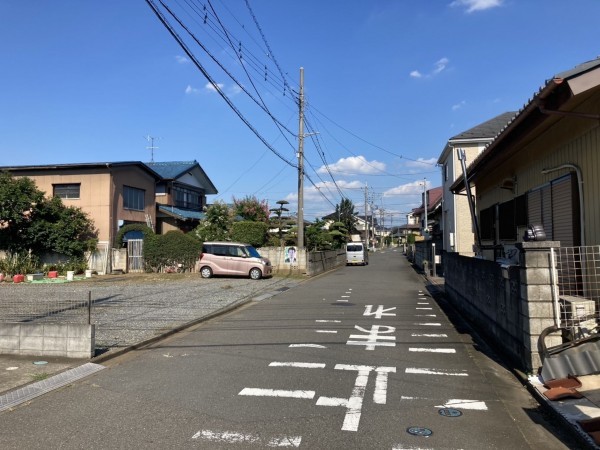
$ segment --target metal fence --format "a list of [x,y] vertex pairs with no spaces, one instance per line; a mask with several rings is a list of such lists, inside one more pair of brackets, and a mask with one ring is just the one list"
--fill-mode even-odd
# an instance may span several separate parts
[[581,247],[564,247],[553,250],[554,274],[553,284],[555,304],[555,315],[560,325],[569,331],[571,339],[583,338],[597,332],[597,327],[599,322],[600,300],[600,246],[585,246]]
[[90,290],[86,298],[71,299],[65,298],[63,294],[59,297],[46,296],[44,297],[37,297],[24,300],[20,298],[15,299],[14,297],[0,298],[0,322],[37,322],[60,323],[91,323],[92,302]]

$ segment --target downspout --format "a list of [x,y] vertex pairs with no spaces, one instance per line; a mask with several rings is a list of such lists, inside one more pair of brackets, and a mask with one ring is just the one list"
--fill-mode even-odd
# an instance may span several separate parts
[[568,163],[552,168],[546,169],[542,169],[542,174],[547,174],[551,172],[563,169],[571,169],[575,171],[577,178],[580,212],[580,234],[581,246],[585,246],[585,236],[584,207],[583,184],[583,176],[581,170],[578,166],[573,164]]

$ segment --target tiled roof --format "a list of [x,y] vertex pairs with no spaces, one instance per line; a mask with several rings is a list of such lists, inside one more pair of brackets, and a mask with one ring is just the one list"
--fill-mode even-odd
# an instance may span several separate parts
[[174,161],[172,162],[150,162],[146,164],[156,172],[164,179],[175,179],[190,170],[199,163],[195,161]]
[[200,211],[189,210],[167,205],[158,205],[158,211],[176,218],[183,220],[201,220],[205,218],[205,213]]
[[467,130],[451,138],[450,141],[457,140],[482,139],[490,139],[496,136],[510,121],[518,112],[505,112],[489,120]]

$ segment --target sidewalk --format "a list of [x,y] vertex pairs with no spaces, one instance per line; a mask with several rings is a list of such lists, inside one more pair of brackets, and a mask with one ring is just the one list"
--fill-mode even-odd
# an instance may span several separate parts
[[[589,426],[590,430],[600,430],[600,374],[576,377],[581,381],[582,386],[578,390],[583,398],[567,398],[551,401],[543,394],[548,390],[544,385],[544,381],[539,375],[532,375],[528,377],[524,374],[516,370],[511,370],[520,381],[525,385],[536,400],[543,408],[558,418],[560,422],[582,441],[582,444],[591,449],[600,449],[600,433],[597,433],[598,443],[594,442],[594,438],[579,425],[578,421],[598,419],[598,423],[592,422]],[[445,296],[444,278],[424,275],[429,284],[428,287],[434,295]]]
[[[103,276],[93,281],[48,287],[30,285],[2,286],[0,294],[9,296],[13,299],[38,295],[41,289],[54,289],[53,295],[72,295],[73,291],[86,292],[90,290],[100,299],[95,307],[91,322],[96,324],[96,340],[97,356],[90,360],[53,357],[0,355],[0,412],[11,407],[26,390],[29,396],[33,391],[47,392],[52,379],[86,365],[99,366],[102,362],[137,348],[149,345],[171,334],[232,310],[252,301],[260,301],[278,294],[298,284],[302,279],[277,277],[257,281],[219,278],[204,280],[199,277],[184,279],[180,282],[137,284],[125,284],[126,277],[114,278]],[[105,302],[102,298],[111,299]]]

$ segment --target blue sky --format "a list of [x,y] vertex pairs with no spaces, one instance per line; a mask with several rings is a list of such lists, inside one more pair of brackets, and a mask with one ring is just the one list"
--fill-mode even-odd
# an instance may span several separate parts
[[[419,205],[424,180],[430,188],[442,184],[435,162],[449,138],[503,112],[519,110],[550,77],[600,55],[600,3],[596,0],[400,0],[206,0],[163,0],[208,52],[204,51],[159,3],[154,0],[205,71],[231,103],[226,102],[161,23],[145,0],[106,0],[99,2],[76,0],[3,0],[0,4],[0,153],[3,165],[20,165],[112,161],[150,161],[148,136],[154,136],[154,161],[197,160],[221,193],[208,201],[256,196],[272,205],[283,198],[296,210],[298,109],[296,105],[300,67],[304,67],[306,111],[306,140],[305,218],[321,217],[333,211],[343,195],[354,202],[359,213],[364,214],[364,188],[367,184],[375,204],[386,212],[386,225],[402,223],[407,212]],[[233,109],[255,130],[249,128]]]

